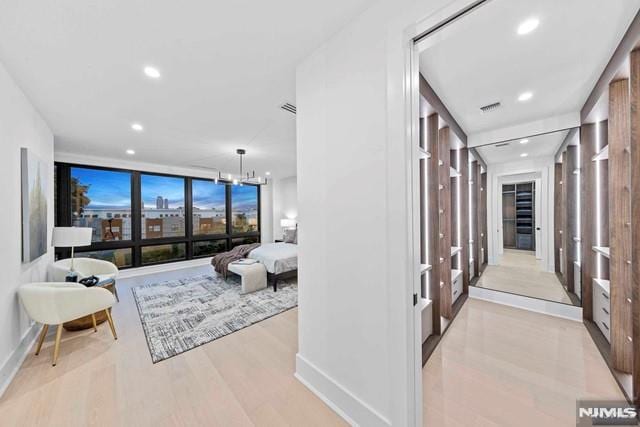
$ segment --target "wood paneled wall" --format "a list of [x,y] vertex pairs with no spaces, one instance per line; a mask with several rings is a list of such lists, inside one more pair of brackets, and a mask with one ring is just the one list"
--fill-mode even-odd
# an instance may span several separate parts
[[488,262],[488,252],[487,207],[487,173],[482,171],[480,182],[481,182],[480,191],[480,209],[479,216],[481,232],[481,239],[484,256],[482,258],[481,268],[483,271]]
[[554,258],[555,272],[559,274],[561,273],[560,258],[560,250],[562,242],[561,228],[562,224],[561,216],[562,196],[562,163],[555,163],[554,170]]
[[441,334],[441,321],[440,304],[439,304],[441,292],[440,283],[440,277],[442,266],[439,260],[440,257],[439,252],[440,248],[439,241],[437,234],[440,229],[439,198],[439,170],[438,161],[439,155],[438,134],[439,118],[437,114],[432,114],[426,120],[426,150],[432,155],[427,161],[427,193],[429,209],[427,213],[427,228],[431,230],[427,245],[428,257],[427,262],[431,267],[429,283],[429,289],[430,297],[433,302],[432,307],[433,333],[437,335]]
[[574,262],[577,258],[577,244],[574,238],[578,237],[578,232],[577,228],[578,222],[577,199],[579,190],[577,177],[574,172],[578,172],[578,146],[568,146],[564,160],[565,167],[563,181],[564,197],[563,201],[565,218],[563,218],[563,232],[566,249],[564,253],[565,263],[565,275],[566,281],[565,285],[569,292],[575,292],[574,285]]
[[634,345],[633,360],[633,400],[636,405],[640,402],[640,49],[636,49],[630,53],[630,144],[631,156],[630,160],[631,178],[631,197],[632,247],[631,251],[633,263],[631,284],[632,288],[632,337]]
[[473,256],[474,260],[474,276],[479,276],[481,259],[480,260],[481,236],[480,226],[478,221],[479,215],[480,198],[479,194],[480,182],[480,166],[478,162],[474,160],[471,164],[470,173],[470,177],[473,183],[471,186],[472,198],[471,213],[471,217],[473,220],[473,233],[472,238],[474,242],[473,247],[474,252]]
[[470,279],[469,268],[469,207],[469,155],[467,147],[459,148],[459,152],[460,150],[458,169],[460,173],[460,199],[461,223],[460,227],[461,233],[461,244],[462,250],[460,254],[462,266],[463,289],[463,293],[467,294]]
[[451,180],[450,173],[450,146],[451,136],[449,127],[445,127],[439,130],[438,137],[438,158],[439,208],[440,215],[439,226],[440,224],[438,237],[440,251],[440,306],[441,316],[451,320],[452,317],[451,274],[451,263],[452,229],[451,230],[452,220]]
[[630,116],[629,79],[621,79],[612,82],[609,87],[609,123],[608,127],[609,155],[609,187],[610,203],[609,208],[610,260],[611,322],[611,353],[613,367],[623,372],[631,373],[633,360],[632,329],[632,319],[631,254],[631,235],[630,150]]

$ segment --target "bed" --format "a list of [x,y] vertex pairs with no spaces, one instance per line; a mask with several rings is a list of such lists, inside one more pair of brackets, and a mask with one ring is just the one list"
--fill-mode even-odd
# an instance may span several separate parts
[[263,244],[249,252],[248,258],[257,260],[264,265],[267,271],[267,278],[270,285],[272,285],[275,292],[277,289],[277,281],[281,279],[285,279],[297,276],[297,244],[278,242],[276,243],[269,243]]

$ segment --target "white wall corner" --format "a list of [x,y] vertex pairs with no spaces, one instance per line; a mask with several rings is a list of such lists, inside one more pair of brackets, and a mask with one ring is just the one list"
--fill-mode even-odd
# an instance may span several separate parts
[[390,421],[376,411],[316,366],[297,353],[296,356],[296,368],[295,377],[346,421],[353,426],[382,427],[391,425]]

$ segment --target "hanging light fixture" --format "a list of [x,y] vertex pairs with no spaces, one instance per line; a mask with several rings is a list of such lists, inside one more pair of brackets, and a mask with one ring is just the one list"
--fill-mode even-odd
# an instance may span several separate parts
[[232,182],[234,186],[235,185],[251,184],[252,185],[266,185],[268,180],[256,175],[254,169],[251,173],[247,172],[245,173],[243,169],[243,158],[246,153],[246,149],[237,149],[236,152],[240,157],[239,161],[240,165],[239,170],[239,174],[235,176],[231,174],[226,174],[226,178],[223,178],[222,172],[218,172],[218,178],[214,180],[216,181],[225,179]]

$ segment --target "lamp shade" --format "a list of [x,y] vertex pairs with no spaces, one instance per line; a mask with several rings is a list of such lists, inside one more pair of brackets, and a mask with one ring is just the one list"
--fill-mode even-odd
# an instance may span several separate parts
[[84,227],[54,227],[53,231],[52,244],[55,247],[76,247],[87,246],[91,244],[92,234],[92,228]]
[[280,226],[283,228],[294,228],[296,225],[296,219],[284,218],[280,220]]

